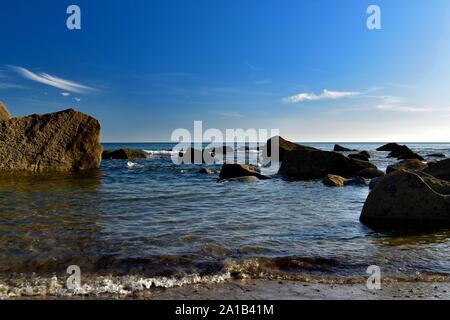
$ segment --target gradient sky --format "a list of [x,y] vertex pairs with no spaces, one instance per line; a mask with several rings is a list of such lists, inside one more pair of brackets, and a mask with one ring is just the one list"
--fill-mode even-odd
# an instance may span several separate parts
[[[172,131],[177,128],[193,129],[193,120],[202,120],[205,128],[254,128],[279,129],[282,136],[297,141],[353,141],[450,142],[450,1],[446,0],[291,0],[276,1],[252,0],[241,1],[223,0],[163,0],[103,1],[99,0],[49,1],[16,0],[1,3],[0,98],[15,116],[52,112],[72,107],[95,116],[102,122],[102,141],[109,142],[169,141]],[[71,4],[80,5],[82,14],[82,31],[69,31],[66,27],[66,8]],[[368,30],[366,26],[366,9],[371,4],[380,5],[382,12],[382,30]]]

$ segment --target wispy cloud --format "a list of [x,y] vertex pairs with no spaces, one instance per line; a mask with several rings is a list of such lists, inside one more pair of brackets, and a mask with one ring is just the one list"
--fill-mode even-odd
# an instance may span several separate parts
[[76,103],[77,102],[81,102],[82,99],[80,98],[75,98]]
[[247,60],[246,62],[245,60],[244,65],[250,69],[255,72],[260,71],[260,69],[254,65],[250,63]]
[[68,92],[61,92],[61,95],[65,97],[70,96],[70,93]]
[[33,81],[74,93],[87,93],[97,91],[97,89],[69,80],[50,75],[46,73],[34,73],[22,67],[14,66],[10,66],[12,70],[16,71],[18,74],[27,79]]
[[4,82],[0,82],[0,89],[26,89],[26,87],[24,86],[12,83]]
[[237,112],[218,112],[217,114],[221,116],[227,117],[240,118],[244,117],[243,115]]
[[333,91],[325,89],[321,94],[309,93],[301,93],[288,97],[282,99],[283,102],[288,103],[299,103],[307,101],[330,100],[340,99],[348,97],[357,96],[362,94],[361,92],[351,91],[343,92],[345,91]]
[[404,99],[400,97],[386,95],[388,96],[374,96],[378,99],[381,99],[381,103],[377,104],[375,108],[380,110],[393,111],[401,112],[416,113],[431,112],[436,110],[436,108],[429,107],[425,107],[411,106],[404,103]]

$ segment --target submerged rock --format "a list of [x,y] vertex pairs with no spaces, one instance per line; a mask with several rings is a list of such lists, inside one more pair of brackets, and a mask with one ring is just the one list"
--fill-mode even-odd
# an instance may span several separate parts
[[113,159],[124,160],[143,159],[147,158],[147,153],[146,153],[142,151],[129,148],[122,148],[117,150],[111,151],[107,150],[102,153],[102,159],[105,160]]
[[333,151],[338,152],[344,152],[355,151],[357,150],[350,149],[337,144],[335,144]]
[[450,183],[419,172],[397,171],[380,179],[369,195],[365,203],[360,219],[362,223],[374,228],[405,228],[446,227],[450,226]]
[[435,153],[431,154],[428,154],[427,157],[434,158],[446,158],[447,156],[445,154],[441,153]]
[[428,168],[424,169],[423,172],[424,172],[435,177],[436,178],[448,181],[450,181],[450,159],[445,159],[447,160],[444,160],[432,163],[429,164]]
[[85,114],[70,109],[64,111],[42,115],[34,115],[11,119],[7,121],[0,121],[0,170],[47,171],[66,171],[90,169],[99,167],[101,161],[102,147],[100,143],[100,123],[95,119]]
[[250,166],[249,165],[241,164],[233,163],[235,164],[224,164],[222,167],[219,177],[221,179],[230,179],[246,177],[255,177],[262,180],[265,179],[270,179],[270,178],[261,174],[257,170]]
[[340,175],[338,176],[349,177],[356,176],[357,173],[365,169],[377,169],[376,166],[369,162],[345,157],[344,155],[334,152],[323,151],[316,149],[306,149],[302,150],[294,150],[287,153],[281,166],[278,172],[286,178],[293,180],[300,180],[323,179],[327,174]]
[[428,167],[429,166],[425,163],[417,159],[411,159],[407,160],[404,160],[392,165],[389,165],[386,170],[386,173],[389,174],[398,171],[403,170],[410,171],[415,171],[422,170]]
[[11,115],[5,105],[0,101],[0,121],[10,120],[11,119]]

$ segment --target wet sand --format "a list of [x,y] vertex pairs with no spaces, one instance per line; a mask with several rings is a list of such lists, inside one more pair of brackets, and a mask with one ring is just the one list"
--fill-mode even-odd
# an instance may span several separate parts
[[344,285],[342,284],[335,285],[331,284],[316,284],[293,281],[247,280],[235,280],[219,284],[209,285],[200,284],[195,286],[174,288],[151,293],[142,292],[134,298],[153,299],[180,299],[195,300],[199,299],[208,300],[284,300],[312,300],[325,299],[340,300],[338,299],[389,300],[394,299],[407,300],[411,299],[418,300],[446,300],[450,299],[450,283],[446,282],[431,283],[421,282],[406,282],[383,284],[380,290],[369,290],[365,285],[359,284]]

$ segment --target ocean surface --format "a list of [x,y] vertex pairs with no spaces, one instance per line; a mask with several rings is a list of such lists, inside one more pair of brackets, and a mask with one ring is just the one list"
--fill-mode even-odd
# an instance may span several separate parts
[[[0,278],[31,279],[65,275],[68,265],[79,265],[83,275],[91,277],[134,277],[138,279],[161,279],[168,286],[180,283],[188,284],[203,281],[219,281],[229,277],[281,279],[297,279],[305,281],[347,282],[366,277],[367,266],[379,265],[383,276],[394,279],[421,280],[431,277],[447,277],[450,273],[450,230],[430,231],[422,233],[402,232],[376,232],[358,222],[359,217],[370,188],[362,186],[348,186],[344,188],[328,188],[319,181],[291,182],[278,178],[256,182],[217,182],[221,164],[208,166],[217,170],[217,175],[205,175],[198,172],[202,165],[177,165],[172,162],[170,151],[175,144],[146,143],[142,144],[104,144],[105,149],[128,147],[147,151],[148,158],[134,161],[110,160],[103,161],[100,170],[78,173],[54,174],[1,174],[0,179]],[[372,161],[382,170],[397,160],[386,158],[387,153],[374,151],[382,144],[342,144],[353,149],[370,151],[373,155]],[[450,144],[407,144],[410,148],[424,156],[438,152],[450,156]],[[259,162],[259,152],[253,150],[248,153],[240,151],[236,154],[240,162],[246,159],[257,166]],[[333,144],[309,144],[324,150],[332,150]],[[261,167],[264,174],[275,174]]]

